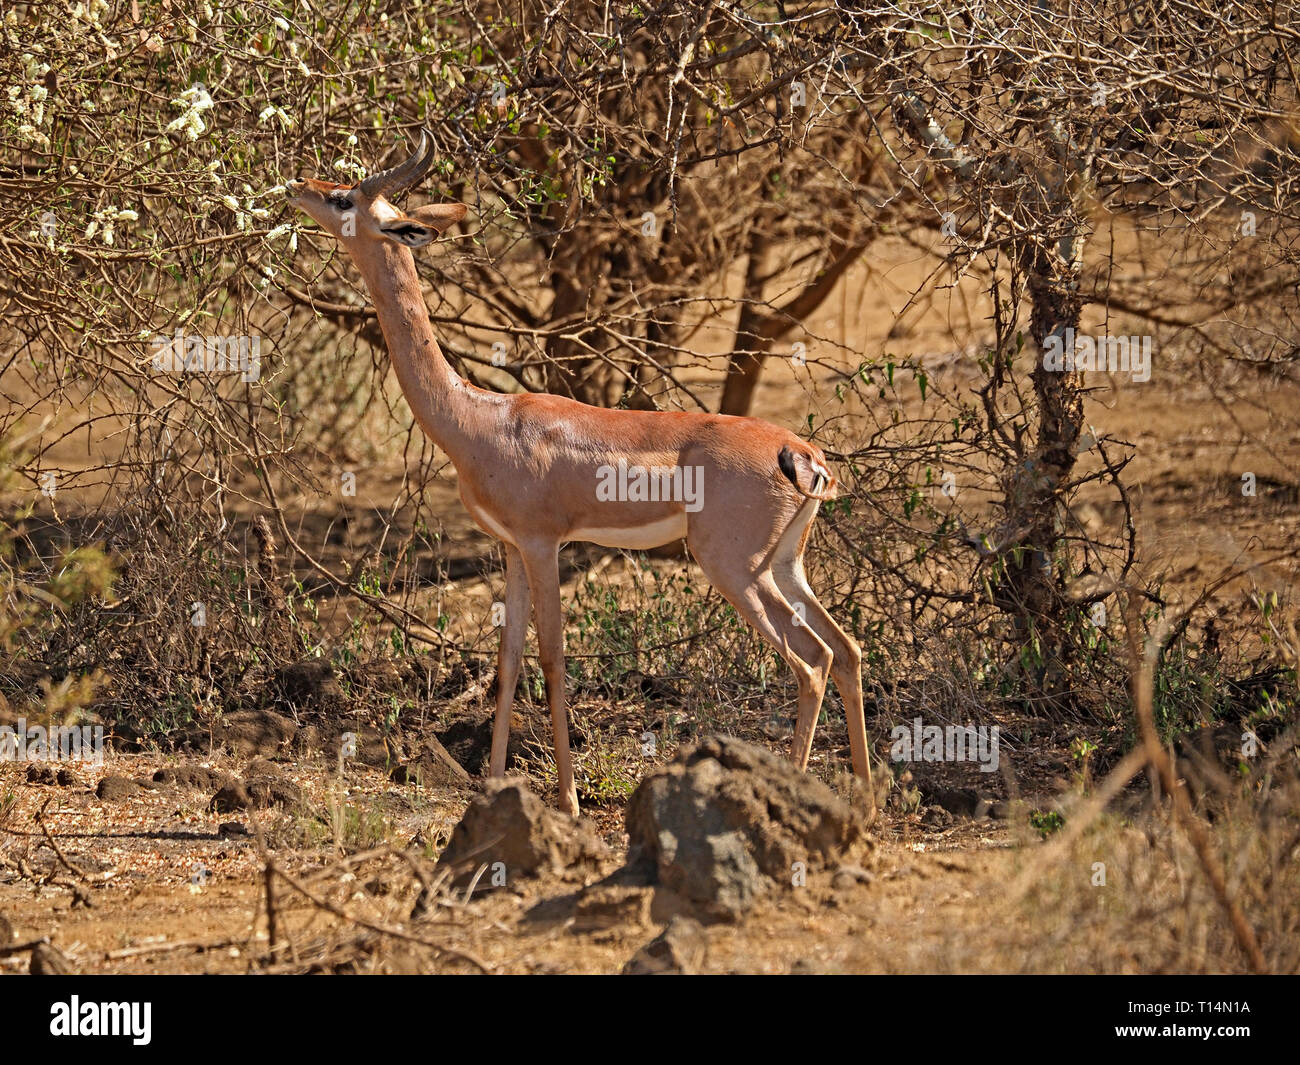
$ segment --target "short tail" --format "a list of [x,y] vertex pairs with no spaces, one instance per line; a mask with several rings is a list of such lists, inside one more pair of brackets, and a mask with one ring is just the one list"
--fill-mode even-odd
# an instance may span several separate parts
[[824,501],[836,498],[836,480],[824,463],[820,452],[797,450],[787,445],[781,448],[777,458],[779,470],[799,494],[810,500]]

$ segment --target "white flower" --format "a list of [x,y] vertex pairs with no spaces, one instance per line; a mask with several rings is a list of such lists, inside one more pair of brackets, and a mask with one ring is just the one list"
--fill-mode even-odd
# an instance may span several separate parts
[[17,133],[30,143],[42,147],[49,147],[49,140],[46,135],[29,123],[18,126]]
[[201,112],[211,109],[214,104],[204,85],[200,83],[192,86],[184,91],[176,98],[170,102],[175,106],[179,106]]
[[278,120],[284,129],[291,129],[294,121],[281,107],[270,105],[259,113],[259,122],[264,123],[271,118]]
[[203,84],[196,84],[183,92],[176,98],[170,101],[173,106],[184,108],[184,113],[167,125],[166,132],[183,131],[190,141],[195,141],[207,129],[201,118],[202,113],[214,107],[214,103]]

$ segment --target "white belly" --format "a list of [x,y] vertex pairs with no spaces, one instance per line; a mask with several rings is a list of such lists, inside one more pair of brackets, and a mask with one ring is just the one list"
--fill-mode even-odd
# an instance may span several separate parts
[[465,500],[467,509],[478,524],[492,535],[505,542],[513,545],[515,541],[513,536],[499,523],[492,518],[485,510],[472,506]]
[[608,547],[638,550],[657,547],[685,537],[687,533],[687,516],[685,512],[680,512],[650,523],[638,526],[609,528],[582,528],[571,530],[566,540],[589,542]]

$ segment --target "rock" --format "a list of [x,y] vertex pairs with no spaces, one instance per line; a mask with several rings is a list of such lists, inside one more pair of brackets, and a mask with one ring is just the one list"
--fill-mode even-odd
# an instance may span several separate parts
[[152,779],[157,783],[200,790],[208,790],[215,787],[221,787],[232,779],[226,774],[202,766],[190,765],[183,765],[161,769],[155,772]]
[[630,799],[625,816],[629,839],[627,872],[676,893],[693,913],[716,920],[734,920],[750,909],[756,898],[776,883],[789,885],[798,862],[806,873],[833,867],[869,851],[865,811],[846,804],[820,782],[769,751],[730,737],[712,736],[645,778]]
[[40,943],[32,950],[29,970],[31,975],[72,975],[75,971],[68,958],[49,943]]
[[700,971],[707,955],[707,932],[697,920],[676,914],[669,922],[662,933],[643,947],[627,962],[622,971],[623,975],[691,975]]
[[479,880],[479,889],[492,887],[493,864],[502,862],[507,885],[523,878],[548,875],[569,879],[586,876],[597,871],[600,863],[608,857],[608,850],[589,822],[575,819],[549,807],[519,781],[507,778],[488,780],[484,794],[474,797],[437,863],[438,871],[455,870],[455,886],[466,886],[480,866],[487,863],[490,872]]
[[139,795],[146,790],[140,783],[119,775],[107,775],[100,780],[96,789],[96,796],[103,801],[119,801]]
[[213,739],[215,743],[225,746],[238,755],[274,755],[292,740],[297,727],[293,721],[279,714],[264,710],[240,710],[228,714],[213,725]]

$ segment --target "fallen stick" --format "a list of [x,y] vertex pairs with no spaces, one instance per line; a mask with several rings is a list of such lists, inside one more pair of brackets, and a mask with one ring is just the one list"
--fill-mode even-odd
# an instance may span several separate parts
[[225,949],[233,946],[240,947],[264,938],[260,935],[247,939],[231,939],[215,941],[193,940],[185,940],[143,945],[109,951],[105,953],[105,960],[114,961],[151,953],[164,953],[187,949],[193,949],[204,952]]

